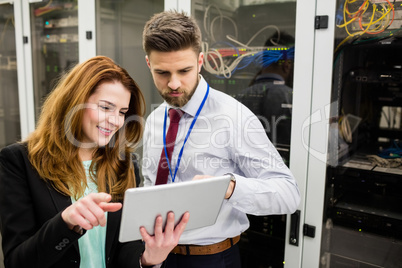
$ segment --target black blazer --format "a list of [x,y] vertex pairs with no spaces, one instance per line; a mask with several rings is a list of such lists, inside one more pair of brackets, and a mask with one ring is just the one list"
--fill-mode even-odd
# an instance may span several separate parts
[[[26,144],[13,144],[3,149],[0,153],[0,227],[2,238],[5,266],[6,268],[35,267],[43,268],[48,267],[79,267],[80,261],[78,242],[80,235],[69,229],[61,217],[61,213],[67,206],[71,205],[71,198],[61,194],[39,177],[38,173],[32,167],[28,159]],[[139,267],[139,259],[144,249],[143,243],[139,241],[124,243],[118,242],[121,214],[121,210],[114,213],[108,213],[105,254],[106,258],[106,267]]]

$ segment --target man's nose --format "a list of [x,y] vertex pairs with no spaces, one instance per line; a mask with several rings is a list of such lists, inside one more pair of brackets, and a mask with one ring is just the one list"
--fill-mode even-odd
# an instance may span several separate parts
[[177,90],[181,85],[181,83],[179,77],[175,75],[172,75],[168,84],[168,87],[172,89],[173,90]]

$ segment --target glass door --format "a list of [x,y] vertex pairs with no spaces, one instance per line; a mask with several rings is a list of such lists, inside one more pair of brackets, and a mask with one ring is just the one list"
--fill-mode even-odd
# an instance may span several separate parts
[[142,32],[146,21],[155,13],[164,11],[164,0],[140,1],[141,0],[131,1],[116,1],[96,0],[96,18],[97,54],[108,56],[124,67],[139,85],[143,93],[146,100],[147,114],[148,114],[163,101],[155,89],[153,81],[145,60],[145,53],[142,47]]
[[14,6],[10,4],[0,4],[0,149],[21,139],[20,118],[17,70],[16,47],[15,29]]
[[[164,0],[155,0],[143,1],[139,0],[131,1],[118,1],[96,0],[96,40],[97,54],[108,56],[125,68],[138,84],[145,98],[147,111],[145,116],[147,116],[151,111],[162,103],[162,99],[155,88],[154,83],[145,59],[145,53],[142,47],[142,33],[146,22],[154,13],[158,13],[164,11]],[[142,147],[138,147],[136,153],[138,159],[142,159]]]
[[60,75],[79,61],[78,48],[78,5],[77,0],[46,0],[30,4],[30,9],[32,48],[33,75],[35,108],[36,118],[38,117],[40,109],[44,99],[52,89]]
[[[6,4],[0,4],[0,149],[21,139],[20,116],[19,104],[18,83],[17,74],[16,49],[14,6],[8,3]],[[0,268],[4,268],[4,258],[1,245],[1,235],[0,237]]]
[[[292,119],[293,85],[293,72],[295,47],[296,1],[245,1],[197,0],[192,2],[191,13],[201,27],[203,42],[204,63],[201,73],[211,86],[232,96],[244,104],[258,116],[265,128],[266,133],[281,155],[286,164],[290,166],[290,143]],[[242,267],[284,267],[284,261],[286,222],[286,215],[257,216],[249,215],[250,228],[242,234],[240,245],[242,260]]]
[[320,267],[402,267],[402,170],[402,56],[400,52],[402,48],[402,11],[400,1],[376,0],[367,1],[361,0],[338,0],[335,21],[336,26],[335,31],[332,84],[328,138],[328,154],[325,184],[323,223],[321,239]]

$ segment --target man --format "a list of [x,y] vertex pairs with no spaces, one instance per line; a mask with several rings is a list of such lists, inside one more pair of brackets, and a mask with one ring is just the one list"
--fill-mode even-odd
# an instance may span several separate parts
[[268,137],[278,150],[282,153],[285,163],[288,164],[289,157],[288,152],[290,145],[292,101],[293,91],[292,87],[293,81],[294,38],[292,36],[282,32],[281,34],[276,33],[265,42],[264,46],[269,48],[274,46],[274,49],[263,51],[262,69],[251,82],[249,87],[241,91],[235,98],[249,108],[254,114],[258,116],[265,127]]
[[[163,177],[169,183],[222,175],[230,173],[233,179],[226,192],[225,199],[216,223],[211,226],[185,232],[181,237],[179,246],[175,248],[165,261],[165,267],[240,267],[240,259],[238,245],[240,234],[248,228],[249,224],[246,213],[257,215],[280,214],[293,213],[299,204],[300,198],[296,181],[267,137],[259,120],[250,110],[233,98],[211,88],[199,73],[201,69],[204,57],[201,51],[201,32],[194,20],[183,13],[167,11],[155,15],[146,23],[143,34],[143,46],[146,53],[146,60],[151,72],[157,89],[165,102],[152,112],[147,120],[144,134],[143,165],[144,185],[148,186],[163,183]],[[176,140],[170,141],[170,126],[178,125]],[[171,159],[168,149],[174,147]]]

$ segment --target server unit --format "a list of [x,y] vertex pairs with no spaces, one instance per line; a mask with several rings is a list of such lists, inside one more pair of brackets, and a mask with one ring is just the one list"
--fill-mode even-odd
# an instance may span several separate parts
[[331,156],[327,171],[324,219],[325,227],[322,239],[322,267],[402,267],[402,188],[402,129],[401,125],[402,93],[402,38],[387,35],[382,37],[362,39],[344,46],[335,54],[332,104],[333,127],[335,131],[329,132],[334,135],[330,140]]

